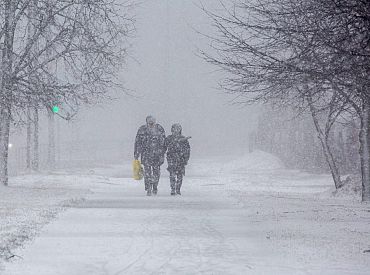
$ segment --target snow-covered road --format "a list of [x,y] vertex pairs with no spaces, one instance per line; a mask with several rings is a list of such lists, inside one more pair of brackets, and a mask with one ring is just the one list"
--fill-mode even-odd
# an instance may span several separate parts
[[[26,249],[17,251],[20,258],[6,264],[4,275],[87,275],[152,274],[370,274],[370,254],[362,252],[370,246],[369,230],[370,214],[368,207],[357,203],[340,203],[326,199],[315,199],[307,194],[308,186],[302,196],[288,192],[265,191],[279,184],[286,187],[292,185],[291,181],[295,179],[298,191],[310,181],[305,177],[295,175],[291,172],[282,170],[274,173],[256,172],[232,177],[228,175],[210,177],[204,170],[201,177],[194,174],[186,177],[182,196],[170,197],[169,192],[169,182],[164,172],[161,179],[158,196],[147,197],[140,183],[124,177],[102,177],[92,185],[92,193],[83,202],[73,206],[60,215],[58,219],[46,226],[33,243],[27,245]],[[311,187],[316,191],[329,188],[317,178],[310,177]]]

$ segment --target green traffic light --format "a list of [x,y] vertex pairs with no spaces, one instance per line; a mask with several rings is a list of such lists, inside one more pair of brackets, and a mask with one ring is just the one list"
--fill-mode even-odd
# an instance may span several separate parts
[[58,113],[59,111],[59,107],[58,106],[54,106],[53,105],[52,110],[54,113]]

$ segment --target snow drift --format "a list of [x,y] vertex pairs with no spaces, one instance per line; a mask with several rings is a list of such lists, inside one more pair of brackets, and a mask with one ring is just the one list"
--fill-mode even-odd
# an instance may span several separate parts
[[268,153],[261,151],[253,151],[255,152],[240,156],[237,157],[233,156],[228,156],[216,157],[204,159],[200,159],[194,160],[190,159],[189,164],[188,174],[192,176],[203,176],[218,175],[226,173],[229,174],[242,174],[251,172],[255,171],[284,169],[284,165],[280,159]]

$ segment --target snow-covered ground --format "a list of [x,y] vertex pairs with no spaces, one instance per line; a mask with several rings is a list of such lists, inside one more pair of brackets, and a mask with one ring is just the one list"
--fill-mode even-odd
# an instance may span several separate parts
[[2,269],[1,274],[11,275],[44,274],[240,274],[369,274],[370,264],[370,228],[370,206],[359,202],[359,195],[354,188],[346,188],[345,192],[333,193],[332,182],[329,175],[315,175],[285,169],[277,158],[262,152],[255,153],[236,158],[227,157],[198,160],[192,160],[184,181],[183,196],[170,197],[167,173],[163,168],[158,197],[146,197],[141,183],[130,179],[130,163],[97,169],[66,171],[52,175],[26,176],[11,179],[11,188],[1,188],[0,195]]
[[17,256],[12,252],[17,248],[22,245],[27,241],[33,239],[43,226],[57,217],[58,213],[71,206],[80,203],[85,195],[91,192],[84,186],[83,182],[87,177],[69,175],[63,174],[45,175],[31,175],[16,177],[10,179],[9,187],[0,186],[0,267],[3,260],[10,259]]

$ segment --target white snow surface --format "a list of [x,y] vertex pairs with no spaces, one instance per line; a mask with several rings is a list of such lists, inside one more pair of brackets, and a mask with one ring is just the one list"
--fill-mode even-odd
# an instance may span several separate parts
[[370,206],[359,202],[359,194],[345,191],[339,197],[337,192],[333,192],[333,184],[329,175],[316,175],[285,169],[281,162],[273,156],[262,152],[255,152],[241,157],[222,157],[190,161],[182,190],[183,196],[170,197],[168,174],[163,165],[158,196],[145,197],[143,183],[130,179],[131,163],[87,170],[62,171],[58,174],[25,176],[11,179],[9,188],[1,187],[0,192],[1,275],[23,275],[144,274],[369,274],[370,264],[370,228]]

